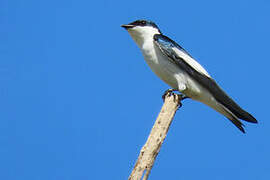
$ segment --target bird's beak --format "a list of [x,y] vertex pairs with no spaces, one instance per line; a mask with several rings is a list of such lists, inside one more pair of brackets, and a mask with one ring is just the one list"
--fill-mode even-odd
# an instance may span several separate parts
[[133,28],[134,26],[135,25],[125,24],[120,26],[126,29]]

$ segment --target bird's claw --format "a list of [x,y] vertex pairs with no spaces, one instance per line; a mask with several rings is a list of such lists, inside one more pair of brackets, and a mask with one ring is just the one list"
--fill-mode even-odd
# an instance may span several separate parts
[[181,101],[185,99],[190,98],[184,94],[176,94],[172,92],[177,91],[177,89],[169,89],[167,90],[166,90],[162,96],[163,101],[165,101],[166,96],[172,96],[170,95],[179,96],[179,103],[178,101],[179,105],[179,108],[183,106],[182,105]]
[[189,98],[187,95],[183,94],[179,94],[180,98],[180,101],[185,99]]
[[165,98],[167,95],[170,96],[172,95],[174,91],[178,91],[175,89],[170,89],[166,90],[162,96],[163,101],[165,101]]

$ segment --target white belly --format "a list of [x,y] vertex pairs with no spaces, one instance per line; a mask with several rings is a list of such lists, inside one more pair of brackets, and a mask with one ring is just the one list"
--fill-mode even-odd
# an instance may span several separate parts
[[188,74],[183,70],[172,62],[170,62],[166,56],[161,52],[159,48],[155,46],[153,42],[144,45],[141,49],[144,57],[147,63],[155,74],[159,77],[166,83],[174,89],[178,90],[182,88],[178,88],[183,84],[187,87],[186,88],[185,90],[180,92],[182,93],[193,99],[201,102],[211,107],[217,111],[227,116],[226,112],[225,112],[223,107],[218,103],[209,91],[202,86]]
[[175,89],[178,89],[178,83],[176,78],[173,77],[177,74],[179,75],[179,76],[184,73],[185,72],[183,72],[169,61],[163,58],[160,58],[164,56],[158,51],[155,48],[151,47],[144,47],[146,48],[142,49],[145,60],[150,67],[152,71],[166,83],[170,86]]
[[160,51],[158,47],[155,46],[153,42],[151,43],[147,43],[149,44],[143,46],[142,51],[144,57],[147,63],[155,74],[159,77],[166,83],[174,89],[182,89],[178,86],[184,85],[186,86],[186,90],[182,91],[181,92],[194,99],[198,99],[200,95],[203,92],[201,92],[204,88],[202,87],[194,80],[184,71],[173,63],[169,61],[167,57]]

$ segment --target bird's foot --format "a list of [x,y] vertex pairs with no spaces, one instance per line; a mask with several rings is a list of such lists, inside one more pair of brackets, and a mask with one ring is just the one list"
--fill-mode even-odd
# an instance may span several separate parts
[[188,95],[183,94],[179,94],[180,98],[180,101],[186,99],[191,97],[186,96]]
[[182,106],[182,100],[189,98],[191,98],[184,94],[178,94],[179,98],[179,108],[183,107]]
[[177,91],[177,89],[170,89],[166,90],[162,96],[163,101],[165,101],[165,97],[168,95],[169,96],[171,96],[174,91]]
[[188,95],[182,94],[176,94],[172,92],[177,91],[179,90],[175,89],[169,89],[167,90],[166,90],[162,96],[163,101],[165,101],[165,97],[168,96],[174,95],[179,96],[179,103],[178,101],[179,105],[179,108],[183,106],[182,105],[181,101],[190,97],[186,96]]

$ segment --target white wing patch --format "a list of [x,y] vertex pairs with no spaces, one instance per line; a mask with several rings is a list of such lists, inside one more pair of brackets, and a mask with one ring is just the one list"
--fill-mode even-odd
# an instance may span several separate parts
[[210,78],[211,78],[211,77],[205,69],[195,60],[187,54],[186,53],[182,51],[177,48],[173,47],[172,50],[180,57],[185,61],[193,68],[200,73],[205,75]]

